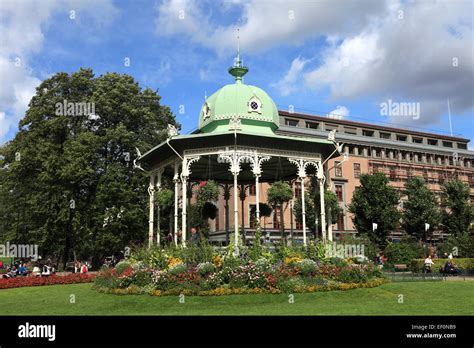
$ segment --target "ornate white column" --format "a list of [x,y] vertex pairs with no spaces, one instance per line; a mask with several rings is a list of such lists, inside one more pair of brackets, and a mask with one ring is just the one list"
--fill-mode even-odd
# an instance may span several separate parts
[[149,197],[149,227],[148,244],[148,248],[151,248],[153,241],[154,218],[154,211],[155,189],[155,173],[152,173],[150,177],[150,181],[148,189]]
[[234,198],[234,237],[235,253],[238,254],[238,237],[239,233],[238,216],[238,186],[237,178],[240,171],[240,161],[245,158],[249,156],[236,151],[226,151],[219,154],[219,158],[224,161],[230,163],[229,169],[233,176],[234,180],[233,194]]
[[[160,238],[161,233],[160,224],[160,207],[158,199],[156,203],[157,209],[157,233],[156,242],[159,247],[161,242]],[[156,191],[160,193],[162,186],[162,175],[164,171],[164,168],[159,168],[157,172],[157,178]]]
[[179,183],[179,163],[176,161],[174,164],[174,172],[173,181],[175,186],[174,203],[174,240],[176,247],[178,244],[178,239],[177,241],[178,235],[178,205]]
[[[324,186],[325,178],[324,173],[323,166],[321,162],[318,162],[317,171],[317,177],[319,182],[320,198],[321,218],[322,238],[326,240],[326,224],[325,207],[324,190]],[[332,241],[332,234],[329,236],[329,240]]]
[[259,201],[260,203],[259,197],[260,199],[259,190],[259,179],[261,175],[261,165],[264,161],[268,161],[270,158],[270,156],[260,156],[256,153],[251,159],[252,167],[252,171],[255,177],[256,193],[256,218],[259,224],[260,224],[260,218]]
[[302,208],[303,242],[304,247],[307,245],[306,228],[306,223],[305,202],[305,194],[304,181],[306,177],[306,167],[311,164],[317,168],[317,164],[313,161],[310,161],[299,158],[299,159],[292,158],[288,158],[289,161],[297,166],[298,171],[297,174],[301,182],[301,192]]
[[182,164],[181,178],[182,188],[182,244],[185,248],[186,245],[187,227],[187,181],[191,173],[190,168],[192,163],[199,160],[201,156],[191,156],[193,157],[184,156]]

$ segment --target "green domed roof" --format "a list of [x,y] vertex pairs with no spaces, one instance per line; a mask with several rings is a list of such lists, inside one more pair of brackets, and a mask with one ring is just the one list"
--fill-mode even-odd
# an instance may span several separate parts
[[240,129],[254,133],[268,134],[273,133],[279,126],[279,116],[277,108],[275,104],[265,91],[255,86],[247,85],[242,82],[242,77],[247,73],[248,69],[240,64],[240,57],[238,54],[235,66],[229,68],[229,73],[235,77],[235,83],[226,85],[207,98],[200,111],[199,124],[199,130],[204,133],[215,132],[222,132],[231,130],[229,126],[232,119],[238,118],[240,123]]

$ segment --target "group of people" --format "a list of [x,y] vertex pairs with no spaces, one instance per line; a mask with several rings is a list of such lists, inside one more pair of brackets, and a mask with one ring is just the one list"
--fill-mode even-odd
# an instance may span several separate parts
[[[190,228],[191,234],[190,242],[193,243],[199,243],[200,239],[200,237],[195,227]],[[166,238],[168,243],[171,244],[173,243],[173,234],[171,231],[167,234]],[[182,242],[182,231],[183,230],[179,229],[176,236],[177,238],[177,242],[178,244]]]
[[[55,273],[55,268],[51,265],[51,261],[44,264],[37,262],[33,264],[25,262],[15,262],[8,266],[7,267],[7,272],[3,274],[3,278],[12,278],[20,276],[49,276]],[[1,261],[0,269],[6,267]]]
[[81,262],[77,260],[74,263],[74,269],[73,273],[87,273],[89,270],[90,266],[88,262]]
[[[448,255],[446,252],[443,257],[448,260],[444,264],[440,269],[440,273],[445,274],[455,274],[459,273],[459,269],[456,266],[453,260],[453,254],[451,253]],[[423,269],[424,273],[431,273],[432,271],[432,267],[434,264],[433,260],[431,256],[432,255],[428,255],[424,261],[424,265]],[[438,258],[436,253],[433,258]]]

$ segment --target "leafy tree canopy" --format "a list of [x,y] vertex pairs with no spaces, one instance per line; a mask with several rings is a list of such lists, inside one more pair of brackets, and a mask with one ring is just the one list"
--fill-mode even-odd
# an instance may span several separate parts
[[179,127],[169,108],[161,105],[159,94],[149,89],[142,89],[132,77],[125,74],[109,73],[96,77],[91,69],[81,69],[73,74],[58,73],[42,82],[37,88],[25,116],[20,120],[18,132],[13,140],[0,149],[4,158],[0,172],[0,221],[0,236],[8,240],[20,243],[37,243],[41,254],[60,258],[65,262],[73,257],[94,258],[96,264],[101,257],[122,249],[130,242],[141,243],[146,237],[146,215],[148,179],[144,173],[133,167],[133,161],[136,157],[135,146],[144,152],[165,139],[167,123]]
[[[377,172],[373,174],[361,174],[360,179],[361,185],[355,189],[351,203],[348,210],[354,215],[353,220],[357,231],[361,234],[368,235],[370,239],[380,245],[386,244],[386,238],[389,232],[397,227],[400,218],[400,214],[397,208],[399,201],[399,195],[395,188],[388,185],[388,178],[382,173]],[[372,229],[373,223],[377,223],[378,226],[374,233]]]

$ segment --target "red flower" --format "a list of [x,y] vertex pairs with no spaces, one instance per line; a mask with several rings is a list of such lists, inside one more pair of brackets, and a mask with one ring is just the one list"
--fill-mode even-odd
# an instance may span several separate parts
[[52,275],[48,277],[22,277],[8,278],[0,279],[0,289],[14,288],[21,287],[34,286],[51,285],[62,284],[85,283],[91,282],[95,278],[95,274],[84,274],[78,273],[76,274],[71,274],[64,276]]

